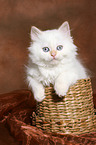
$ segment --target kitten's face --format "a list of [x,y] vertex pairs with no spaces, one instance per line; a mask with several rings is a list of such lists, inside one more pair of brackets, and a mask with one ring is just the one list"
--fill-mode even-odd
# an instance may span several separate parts
[[44,64],[49,64],[53,65],[57,64],[62,60],[67,57],[68,57],[69,54],[73,52],[72,51],[76,48],[75,47],[72,42],[73,42],[71,37],[70,34],[69,26],[67,22],[64,23],[64,24],[59,27],[59,29],[53,30],[41,31],[37,28],[36,27],[32,27],[32,31],[31,36],[33,42],[32,43],[31,47],[29,49],[32,54],[31,58],[32,57],[33,57],[32,60],[35,63],[39,63],[40,65],[40,62]]

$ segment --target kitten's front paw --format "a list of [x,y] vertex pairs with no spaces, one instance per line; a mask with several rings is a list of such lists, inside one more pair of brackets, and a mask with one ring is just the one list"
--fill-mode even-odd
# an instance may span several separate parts
[[65,84],[64,86],[64,83],[55,83],[54,90],[55,88],[56,94],[60,97],[65,96],[67,93],[69,87],[67,87],[69,86]]
[[45,97],[44,94],[44,90],[37,90],[37,91],[34,95],[35,100],[38,102],[42,102]]

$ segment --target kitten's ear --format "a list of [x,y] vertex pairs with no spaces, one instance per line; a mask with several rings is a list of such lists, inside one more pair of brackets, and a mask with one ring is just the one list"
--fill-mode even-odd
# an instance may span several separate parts
[[38,37],[42,32],[42,31],[37,28],[38,27],[32,26],[31,29],[31,38],[32,40],[36,40]]
[[70,29],[69,24],[66,20],[59,28],[58,30],[63,32],[64,33],[65,33],[70,36],[71,34],[70,33]]

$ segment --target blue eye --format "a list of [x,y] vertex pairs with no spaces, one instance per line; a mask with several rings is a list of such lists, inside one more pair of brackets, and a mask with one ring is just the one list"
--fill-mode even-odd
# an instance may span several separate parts
[[63,49],[63,46],[62,45],[58,45],[56,49],[59,51]]
[[50,49],[47,47],[43,47],[45,48],[42,48],[44,52],[48,52]]

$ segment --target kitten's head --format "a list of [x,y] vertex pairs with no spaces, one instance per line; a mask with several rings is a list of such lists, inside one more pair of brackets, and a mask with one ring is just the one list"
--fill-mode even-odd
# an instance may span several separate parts
[[57,29],[42,31],[37,28],[34,26],[32,26],[31,31],[31,38],[32,42],[30,47],[29,48],[30,53],[29,56],[33,62],[39,65],[56,65],[62,61],[62,62],[67,61],[65,60],[71,57],[74,57],[76,54],[76,47],[73,43],[73,42],[72,38],[70,34],[70,30],[68,22],[65,22]]

